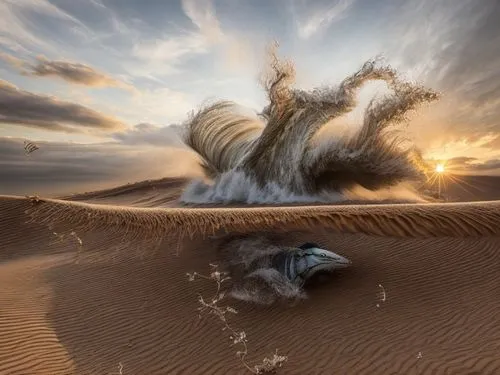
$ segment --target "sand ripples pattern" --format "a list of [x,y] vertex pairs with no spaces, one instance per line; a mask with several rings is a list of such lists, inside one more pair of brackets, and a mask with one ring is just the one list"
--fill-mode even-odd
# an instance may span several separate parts
[[109,206],[49,199],[41,199],[29,205],[26,201],[27,210],[34,222],[44,223],[54,227],[61,223],[69,223],[74,227],[85,231],[101,228],[117,231],[127,238],[144,237],[161,239],[167,232],[193,236],[198,233],[214,233],[220,230],[231,232],[241,232],[265,230],[294,230],[308,228],[326,228],[333,233],[361,233],[382,236],[416,237],[443,236],[456,236],[460,237],[496,235],[500,234],[500,202],[487,202],[440,204],[359,205],[337,206],[317,206],[221,208],[141,208]]
[[[277,349],[290,358],[282,373],[301,374],[349,373],[377,375],[396,374],[496,374],[500,372],[500,323],[496,313],[500,308],[500,272],[499,202],[403,205],[224,208],[174,208],[152,209],[42,199],[37,203],[25,198],[0,197],[0,374],[119,374],[120,368],[123,374],[244,374],[226,337],[216,319],[197,317],[197,292],[211,296],[214,286],[208,282],[187,282],[186,272],[208,272],[208,263],[219,261],[217,247],[220,237],[210,238],[212,233],[257,231],[288,247],[311,241],[349,258],[354,265],[308,287],[308,299],[295,304],[281,303],[265,307],[228,300],[240,312],[232,318],[232,325],[246,331],[250,345],[250,361],[257,361]],[[61,234],[75,232],[82,241],[81,247],[71,235],[62,241],[54,241],[54,231]],[[386,290],[386,301],[381,300],[379,283]]]

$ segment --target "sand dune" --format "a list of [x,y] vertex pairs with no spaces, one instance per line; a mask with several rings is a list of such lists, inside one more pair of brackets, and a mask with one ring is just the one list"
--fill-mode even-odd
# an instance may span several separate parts
[[[231,318],[234,326],[245,330],[249,338],[250,360],[257,361],[278,349],[289,357],[281,374],[500,374],[500,323],[497,312],[500,308],[500,202],[409,205],[328,206],[275,208],[171,208],[183,184],[182,180],[164,181],[154,189],[146,183],[134,187],[72,197],[72,201],[44,199],[37,203],[25,198],[2,196],[0,202],[0,374],[245,374],[218,321],[214,317],[197,318],[197,292],[209,296],[214,286],[207,281],[188,282],[185,273],[195,271],[206,273],[210,262],[217,262],[217,240],[206,236],[223,231],[278,231],[283,244],[295,245],[312,240],[352,260],[353,266],[334,275],[325,282],[311,285],[308,290],[309,300],[292,305],[284,303],[265,307],[229,300],[240,313]],[[381,300],[379,283],[386,292],[386,301]]]

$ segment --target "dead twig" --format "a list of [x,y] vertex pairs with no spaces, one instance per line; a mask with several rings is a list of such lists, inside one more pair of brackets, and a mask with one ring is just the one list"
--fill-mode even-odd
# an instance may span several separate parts
[[241,349],[236,352],[237,357],[239,358],[243,366],[249,371],[255,374],[270,374],[275,373],[278,368],[282,367],[283,363],[289,359],[285,356],[279,355],[277,351],[274,353],[272,358],[264,358],[262,362],[251,367],[246,360],[248,353],[248,340],[245,332],[234,329],[228,322],[226,317],[226,313],[237,314],[237,310],[229,306],[219,306],[219,302],[225,298],[225,292],[221,291],[223,283],[231,279],[225,272],[220,272],[216,264],[210,264],[212,271],[209,277],[196,272],[187,274],[189,281],[194,281],[196,277],[207,280],[211,280],[215,281],[217,286],[214,294],[210,300],[206,300],[203,296],[199,295],[198,300],[201,305],[198,309],[200,318],[203,312],[214,315],[220,319],[223,324],[222,331],[229,331],[230,337],[233,345],[240,345]]

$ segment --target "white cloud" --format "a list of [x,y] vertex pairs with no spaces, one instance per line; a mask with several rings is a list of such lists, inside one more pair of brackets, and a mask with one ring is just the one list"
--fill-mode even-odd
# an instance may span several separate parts
[[425,157],[431,159],[443,159],[447,160],[467,155],[467,157],[471,157],[481,162],[484,162],[489,159],[500,158],[500,150],[492,149],[490,144],[498,138],[498,134],[492,133],[483,135],[477,136],[471,135],[458,137],[443,144],[440,143],[440,140],[436,140],[434,143],[430,143],[425,153]]
[[234,70],[243,65],[255,65],[252,48],[248,42],[240,37],[223,30],[217,17],[213,0],[182,0],[182,8],[185,14],[191,21],[196,30],[182,30],[178,33],[166,32],[161,38],[149,39],[139,39],[135,44],[132,50],[133,56],[140,60],[140,64],[129,64],[128,71],[132,74],[158,80],[160,76],[182,73],[181,63],[190,58],[216,52],[221,54],[221,60],[229,68]]
[[[298,13],[308,13],[301,9],[295,16],[298,17],[297,22],[297,28],[298,36],[302,39],[308,39],[314,35],[327,29],[334,23],[346,18],[349,10],[356,0],[336,0],[330,5],[315,10],[302,20],[301,18]],[[310,7],[310,4],[305,4],[304,8]]]
[[212,0],[182,0],[182,7],[185,13],[198,28],[204,37],[213,42],[220,42],[225,36],[221,29],[219,21],[217,18]]
[[149,77],[179,73],[181,70],[179,66],[184,59],[194,56],[209,53],[211,47],[225,40],[225,36],[221,29],[215,13],[215,9],[211,0],[194,1],[192,0],[182,0],[182,7],[186,16],[188,16],[197,30],[183,30],[177,34],[167,33],[161,38],[139,40],[133,47],[132,54],[137,58],[143,62],[139,65],[135,64],[130,68],[133,74]]
[[179,72],[178,64],[186,57],[193,55],[203,54],[208,52],[208,47],[205,39],[198,33],[192,32],[175,36],[167,35],[163,38],[142,41],[134,45],[132,52],[134,56],[143,61],[145,65],[140,65],[134,69],[134,73],[146,76],[158,74],[170,74]]
[[156,89],[142,90],[133,95],[131,100],[133,105],[134,111],[139,107],[143,117],[140,120],[141,122],[168,123],[180,121],[184,120],[188,112],[194,108],[194,101],[192,97],[186,93],[172,90],[168,88],[160,88]]

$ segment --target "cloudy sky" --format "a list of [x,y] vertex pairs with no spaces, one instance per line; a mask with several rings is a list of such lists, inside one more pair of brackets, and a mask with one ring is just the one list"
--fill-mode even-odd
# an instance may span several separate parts
[[[428,158],[452,160],[456,168],[471,173],[499,173],[500,166],[500,2],[496,0],[378,0],[72,0],[0,0],[0,167],[0,193],[10,192],[22,180],[27,189],[36,189],[45,176],[55,183],[65,180],[54,165],[61,165],[62,171],[73,170],[71,162],[79,165],[82,180],[131,179],[129,165],[139,166],[154,157],[168,164],[172,154],[163,150],[180,146],[171,125],[181,123],[189,112],[208,100],[228,98],[258,111],[265,105],[265,97],[257,82],[264,60],[265,47],[274,39],[280,42],[280,55],[294,60],[297,70],[297,86],[306,89],[326,84],[335,84],[360,67],[367,59],[381,55],[404,75],[442,92],[444,98],[412,117],[409,132]],[[23,155],[22,142],[27,139],[39,143],[40,149],[28,159]],[[161,177],[161,169],[149,168],[149,177]],[[34,173],[38,170],[38,178],[22,179],[28,173]],[[366,87],[371,96],[376,88]]]

